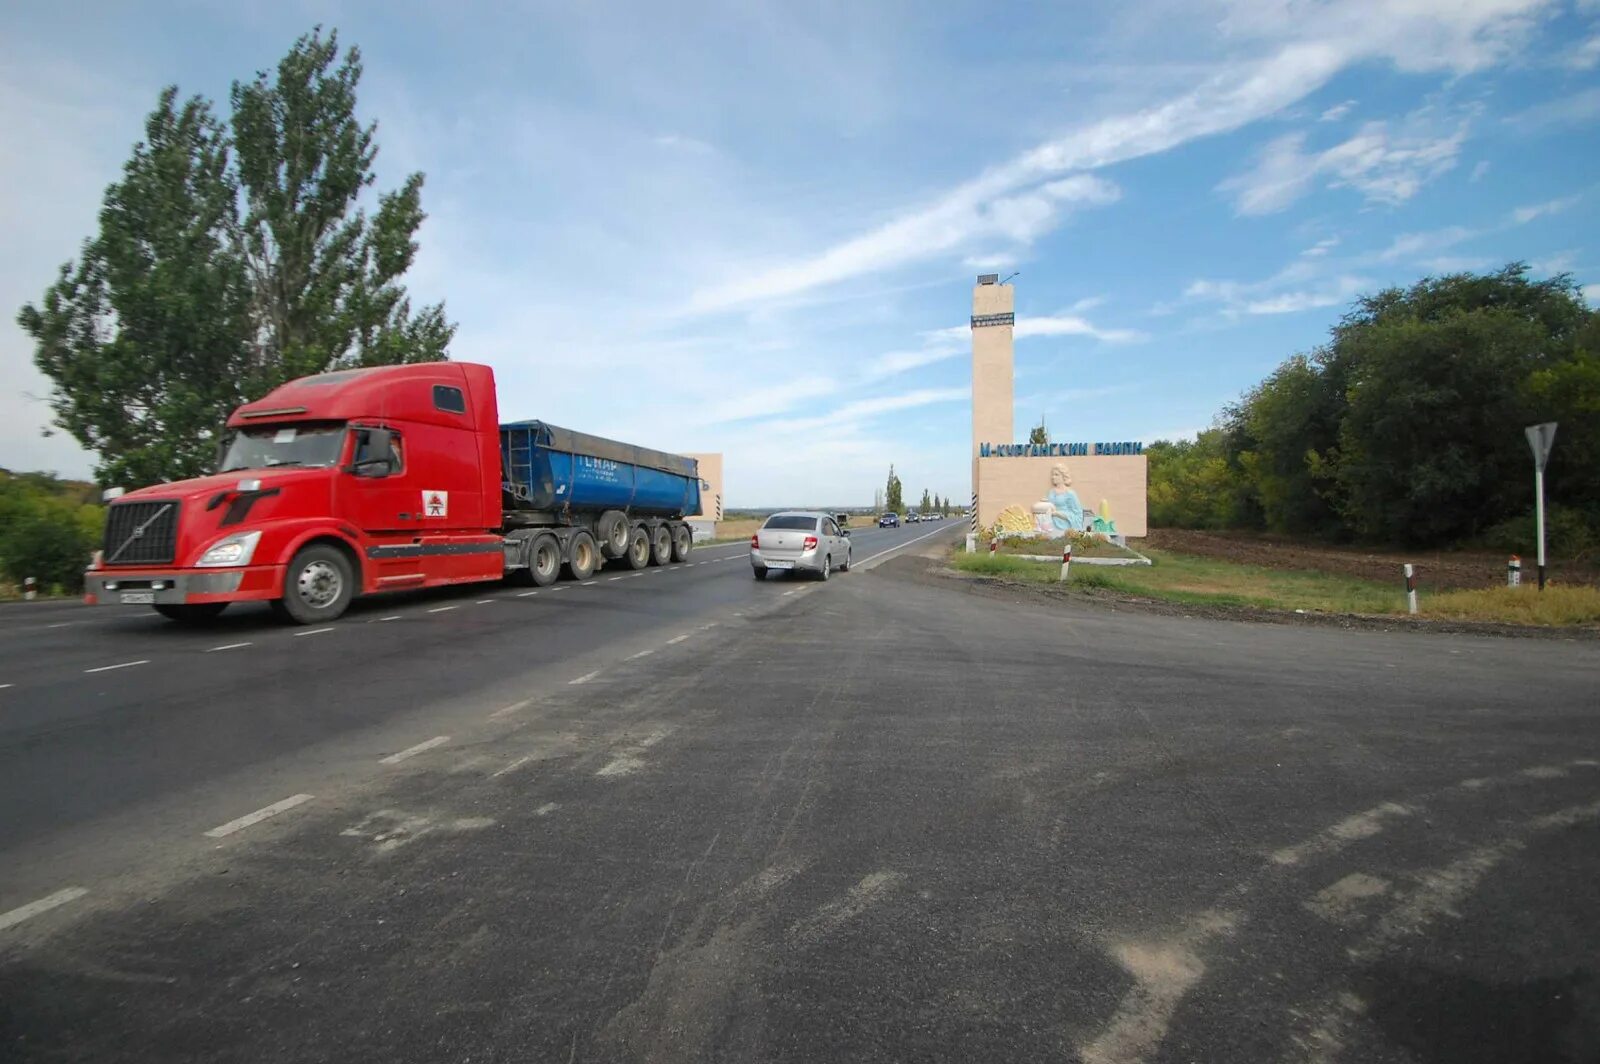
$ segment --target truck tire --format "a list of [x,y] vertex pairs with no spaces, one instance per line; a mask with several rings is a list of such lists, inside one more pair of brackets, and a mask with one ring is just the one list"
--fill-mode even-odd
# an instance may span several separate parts
[[561,573],[562,565],[561,546],[555,535],[545,534],[536,538],[530,548],[529,554],[528,581],[531,586],[540,587],[548,586],[556,581]]
[[355,577],[353,567],[344,552],[328,544],[312,544],[298,552],[287,567],[282,598],[271,603],[274,612],[283,619],[302,625],[327,622],[336,619],[346,611],[355,594]]
[[621,511],[612,510],[602,513],[595,526],[596,536],[605,557],[609,559],[619,559],[627,552],[630,540],[630,530],[626,514]]
[[680,524],[672,527],[672,562],[683,563],[688,557],[692,548],[692,534],[690,528],[685,524]]
[[666,525],[659,525],[651,532],[651,564],[658,566],[668,564],[672,558],[672,533]]
[[203,604],[157,604],[153,607],[156,612],[167,619],[183,625],[196,625],[217,617],[227,608],[228,603],[207,603]]
[[582,581],[591,578],[600,563],[599,550],[594,538],[589,532],[580,530],[573,535],[569,544],[566,571],[571,579]]
[[630,531],[629,548],[622,559],[626,566],[633,570],[642,570],[649,565],[651,550],[651,539],[648,530],[641,526],[635,526]]

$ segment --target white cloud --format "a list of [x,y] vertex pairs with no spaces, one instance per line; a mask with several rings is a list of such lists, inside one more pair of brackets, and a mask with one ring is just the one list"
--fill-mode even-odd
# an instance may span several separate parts
[[1389,262],[1410,259],[1447,249],[1479,235],[1479,231],[1460,226],[1451,226],[1435,230],[1402,234],[1395,237],[1388,247],[1377,253],[1375,257],[1378,261]]
[[1583,90],[1566,97],[1537,104],[1507,117],[1504,122],[1522,132],[1532,134],[1544,133],[1551,130],[1592,124],[1600,115],[1600,87]]
[[1369,279],[1352,276],[1340,276],[1329,284],[1316,289],[1286,292],[1260,299],[1245,301],[1242,310],[1251,315],[1272,315],[1294,313],[1346,303],[1372,283]]
[[782,384],[757,387],[734,394],[729,394],[690,414],[689,419],[694,424],[709,425],[769,416],[786,412],[803,401],[833,394],[840,389],[836,380],[825,377],[802,377]]
[[1582,285],[1581,292],[1582,296],[1591,308],[1600,307],[1600,283]]
[[967,400],[971,395],[969,387],[954,388],[925,388],[899,394],[855,400],[822,414],[804,417],[772,420],[764,423],[763,428],[779,434],[805,434],[824,428],[861,422],[882,415],[936,404]]
[[1111,343],[1124,343],[1146,339],[1145,334],[1131,329],[1097,327],[1086,319],[1075,315],[1058,315],[1054,316],[1025,317],[1018,319],[1015,326],[1014,335],[1019,339],[1040,336],[1085,336]]
[[1006,269],[1016,264],[1017,258],[1014,254],[1002,252],[969,256],[963,259],[963,265],[971,269],[987,271],[994,271]]
[[1582,197],[1578,195],[1572,195],[1516,208],[1510,216],[1515,224],[1525,224],[1543,216],[1555,214],[1564,211],[1577,204]]
[[1356,101],[1348,100],[1322,111],[1318,120],[1322,122],[1334,122],[1344,117],[1354,108]]
[[1249,216],[1282,211],[1307,192],[1319,175],[1327,178],[1330,187],[1354,187],[1370,202],[1394,205],[1410,199],[1428,182],[1452,168],[1467,133],[1464,122],[1448,135],[1396,134],[1383,122],[1368,122],[1352,137],[1321,152],[1305,152],[1306,134],[1290,133],[1274,139],[1262,151],[1253,169],[1220,182],[1218,190],[1235,194],[1236,212]]
[[1487,175],[1491,168],[1491,163],[1487,160],[1481,160],[1475,164],[1470,176],[1470,181],[1477,184],[1483,177]]
[[1433,274],[1450,274],[1482,271],[1492,265],[1492,261],[1486,258],[1466,256],[1441,256],[1420,260],[1420,264]]
[[653,143],[659,147],[677,150],[694,154],[710,154],[716,150],[707,142],[690,136],[673,133],[657,135],[653,139]]
[[947,360],[964,353],[967,348],[956,344],[939,343],[930,345],[922,349],[890,352],[878,356],[870,361],[863,367],[862,376],[865,381],[877,380],[913,369]]
[[1067,308],[1069,314],[1080,314],[1094,309],[1102,305],[1107,301],[1107,297],[1103,295],[1094,295],[1077,300]]
[[1321,239],[1315,244],[1301,252],[1302,257],[1312,258],[1325,256],[1341,242],[1339,237],[1335,236]]
[[1593,70],[1600,62],[1600,35],[1595,35],[1582,42],[1569,52],[1563,59],[1563,65],[1570,70],[1581,71]]
[[1530,262],[1530,267],[1534,272],[1551,275],[1570,272],[1576,264],[1578,254],[1576,250],[1570,249],[1553,253]]

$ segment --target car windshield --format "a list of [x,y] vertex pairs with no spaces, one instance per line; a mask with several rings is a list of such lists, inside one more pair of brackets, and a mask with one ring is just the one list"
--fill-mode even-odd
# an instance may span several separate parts
[[320,467],[333,465],[338,461],[344,434],[344,424],[303,424],[291,426],[254,426],[240,431],[233,439],[219,467],[220,472],[291,465]]
[[767,529],[794,530],[815,531],[818,522],[816,518],[802,515],[779,515],[769,518],[763,527]]

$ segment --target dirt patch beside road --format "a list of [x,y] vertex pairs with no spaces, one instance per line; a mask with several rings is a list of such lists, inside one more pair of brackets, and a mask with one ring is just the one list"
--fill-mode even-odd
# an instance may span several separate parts
[[[1279,569],[1303,569],[1378,581],[1400,581],[1404,563],[1414,563],[1426,588],[1487,588],[1505,584],[1508,556],[1492,552],[1419,550],[1408,552],[1313,544],[1260,534],[1169,529],[1151,529],[1148,537],[1134,545]],[[1549,566],[1550,578],[1565,583],[1600,586],[1600,567],[1590,560],[1556,562]],[[1523,557],[1524,581],[1536,580],[1534,559]]]

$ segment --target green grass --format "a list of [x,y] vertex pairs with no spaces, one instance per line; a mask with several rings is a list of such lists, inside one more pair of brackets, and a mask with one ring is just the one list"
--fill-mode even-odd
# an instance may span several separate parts
[[[1155,563],[1151,566],[1072,566],[1069,582],[1075,588],[1096,588],[1186,604],[1378,615],[1402,615],[1407,611],[1403,586],[1398,580],[1392,585],[1305,570],[1276,569],[1151,549],[1145,552]],[[1424,618],[1555,626],[1600,624],[1600,588],[1551,585],[1542,594],[1532,587],[1422,593],[1419,605]],[[957,549],[951,563],[957,570],[1026,583],[1057,584],[1060,564],[985,553],[967,554]]]
[[[1059,538],[1050,539],[1036,536],[1024,538],[1017,537],[1001,539],[998,552],[1002,555],[1045,555],[1059,557],[1063,547],[1063,540]],[[1134,558],[1133,554],[1127,550],[1098,537],[1077,536],[1073,546],[1074,557]],[[980,550],[986,545],[980,544]]]
[[[1273,569],[1148,549],[1153,565],[1112,567],[1081,565],[1071,568],[1070,583],[1075,586],[1101,588],[1182,603],[1328,612],[1385,614],[1405,611],[1403,588],[1310,571]],[[955,565],[961,570],[1051,584],[1059,579],[1059,564],[1011,558],[956,554]]]

